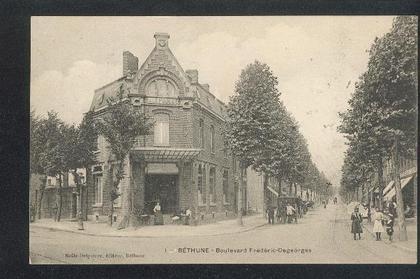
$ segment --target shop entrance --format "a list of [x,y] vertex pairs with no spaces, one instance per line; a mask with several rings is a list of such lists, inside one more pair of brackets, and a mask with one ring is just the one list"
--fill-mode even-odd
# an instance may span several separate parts
[[160,201],[161,209],[163,214],[172,214],[178,211],[178,206],[178,184],[177,186],[178,175],[152,174],[147,174],[145,181],[145,209],[149,214],[153,214],[153,209],[157,201]]

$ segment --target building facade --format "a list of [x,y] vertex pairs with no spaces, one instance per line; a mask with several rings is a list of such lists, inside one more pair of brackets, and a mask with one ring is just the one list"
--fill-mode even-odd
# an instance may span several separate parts
[[[139,137],[125,162],[125,177],[119,185],[120,196],[114,203],[117,219],[128,212],[130,204],[151,214],[154,206],[159,200],[164,214],[171,214],[189,208],[201,214],[213,214],[217,212],[235,212],[238,207],[238,164],[228,153],[225,147],[223,134],[226,115],[226,106],[211,93],[209,85],[200,83],[197,69],[184,71],[169,48],[169,35],[164,33],[155,33],[155,47],[138,70],[138,58],[126,50],[123,54],[123,77],[100,88],[95,91],[90,110],[98,117],[106,112],[107,98],[115,96],[121,87],[124,92],[124,98],[154,122],[152,134]],[[101,216],[107,216],[111,208],[110,192],[116,163],[110,155],[104,138],[99,135],[97,157],[98,163],[92,167],[87,178],[88,188],[88,213]],[[244,209],[246,205],[246,190],[243,190],[243,199]]]
[[[401,158],[399,162],[399,166],[400,174],[402,195],[403,201],[405,206],[409,205],[408,206],[413,209],[417,212],[417,160],[407,159]],[[396,195],[393,177],[392,176],[392,161],[389,159],[385,161],[384,160],[383,177],[385,187],[383,190],[383,201],[396,201]],[[364,193],[361,193],[365,202],[369,202],[375,206],[379,206],[379,195],[378,178],[376,173],[374,178],[373,176],[372,182]]]

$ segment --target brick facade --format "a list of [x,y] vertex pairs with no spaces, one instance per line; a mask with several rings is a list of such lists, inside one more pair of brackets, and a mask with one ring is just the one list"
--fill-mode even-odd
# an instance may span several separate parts
[[[208,84],[200,84],[197,70],[184,71],[168,47],[169,35],[159,33],[155,35],[156,46],[137,72],[130,74],[96,90],[93,99],[90,110],[99,115],[106,113],[106,98],[115,95],[121,85],[124,89],[124,97],[128,99],[132,105],[143,111],[148,118],[155,122],[156,128],[152,134],[138,138],[136,144],[125,163],[125,177],[120,185],[121,197],[121,205],[114,210],[119,217],[127,213],[132,202],[137,209],[150,207],[149,203],[155,201],[149,197],[152,192],[169,205],[174,205],[177,211],[189,208],[204,215],[216,212],[236,211],[235,179],[238,175],[238,166],[225,150],[223,134],[226,114],[226,106],[210,92]],[[98,141],[98,164],[92,167],[92,174],[88,181],[88,198],[89,214],[108,215],[111,205],[109,193],[112,186],[112,159],[104,141],[101,137]],[[96,192],[94,175],[102,175],[103,198],[101,204],[94,204]],[[202,176],[204,204],[198,202],[198,168],[203,170]],[[223,180],[226,172],[227,190],[224,197]],[[213,181],[215,198],[211,199],[211,181]],[[176,196],[172,197],[167,196],[168,191]],[[95,174],[94,167],[102,170]],[[171,168],[172,174],[167,173]]]

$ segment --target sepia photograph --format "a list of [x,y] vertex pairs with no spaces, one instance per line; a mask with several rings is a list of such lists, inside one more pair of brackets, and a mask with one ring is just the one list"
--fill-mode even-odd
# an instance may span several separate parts
[[417,263],[418,16],[382,16],[32,16],[30,22],[30,131],[29,232],[29,265],[103,264],[413,264]]

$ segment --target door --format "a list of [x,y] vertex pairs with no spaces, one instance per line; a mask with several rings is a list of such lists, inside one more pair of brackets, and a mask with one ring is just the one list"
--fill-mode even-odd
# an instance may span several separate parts
[[153,209],[157,202],[159,202],[161,206],[162,214],[175,214],[178,210],[178,194],[177,175],[151,174],[153,175],[146,175],[145,186],[145,209],[149,214],[153,214]]

